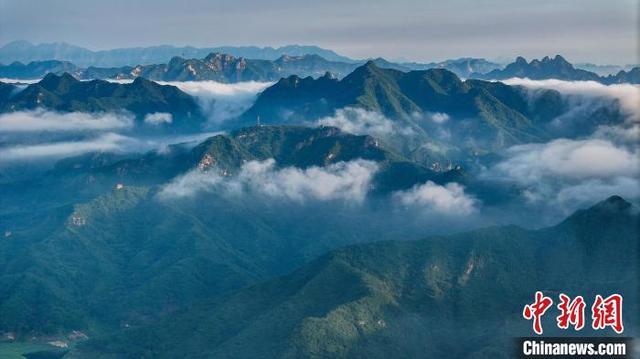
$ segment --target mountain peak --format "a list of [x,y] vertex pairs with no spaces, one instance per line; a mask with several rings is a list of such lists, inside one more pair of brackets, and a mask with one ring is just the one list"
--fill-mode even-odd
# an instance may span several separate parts
[[293,61],[308,60],[325,60],[322,56],[315,54],[292,55],[288,54],[284,54],[274,61],[279,63]]
[[375,62],[377,60],[368,60],[365,64],[360,67],[367,68],[376,68],[378,67]]
[[210,52],[204,59],[205,62],[211,62],[215,60],[217,60],[232,61],[236,59],[236,57],[232,55],[227,54],[218,52]]
[[567,63],[568,62],[565,58],[558,54],[554,57],[554,61],[557,62]]
[[70,74],[65,72],[61,75],[57,75],[53,73],[48,73],[38,84],[45,88],[52,89],[60,87],[62,85],[66,85],[75,83],[79,81],[74,77]]
[[327,71],[318,79],[332,80],[336,80],[337,78],[334,74],[329,71]]
[[591,224],[596,223],[608,223],[614,218],[621,218],[630,215],[636,215],[637,213],[633,205],[617,195],[613,195],[602,201],[588,208],[576,211],[575,213],[566,219],[563,223],[574,226],[583,227],[587,223]]
[[381,78],[386,77],[390,70],[391,69],[382,68],[377,65],[373,60],[369,60],[364,64],[358,67],[348,75],[343,78],[341,82],[345,83],[360,83],[365,80],[370,79],[376,79],[380,80]]
[[515,61],[516,64],[527,64],[527,62],[525,58],[521,56],[518,56]]
[[627,201],[621,197],[617,195],[613,195],[591,207],[589,210],[594,210],[612,212],[622,212],[626,211],[632,207],[632,204]]
[[135,88],[135,86],[141,87],[142,86],[147,86],[151,85],[152,86],[157,85],[157,83],[153,81],[147,79],[143,77],[136,77],[132,83],[132,84]]
[[553,57],[545,56],[540,59],[533,59],[528,64],[523,57],[519,56],[514,62],[509,64],[502,70],[496,69],[478,78],[501,80],[513,77],[529,78],[534,80],[549,79],[589,81],[598,81],[603,83],[610,82],[631,82],[634,80],[626,81],[615,79],[605,79],[592,72],[576,68],[562,56],[558,54]]
[[31,42],[24,40],[17,40],[5,44],[5,45],[1,47],[4,49],[11,49],[20,50],[27,49],[34,46]]

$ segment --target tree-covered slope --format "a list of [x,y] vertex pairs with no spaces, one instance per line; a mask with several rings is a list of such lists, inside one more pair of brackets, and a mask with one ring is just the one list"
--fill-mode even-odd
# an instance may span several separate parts
[[333,115],[336,110],[346,107],[355,107],[380,113],[411,128],[429,131],[434,125],[429,118],[435,114],[445,114],[451,119],[446,125],[453,127],[451,132],[458,141],[471,139],[489,146],[498,147],[519,142],[539,140],[545,138],[544,124],[564,109],[559,103],[549,102],[556,105],[542,114],[532,107],[525,92],[520,88],[497,83],[474,80],[462,81],[455,74],[443,69],[403,72],[397,70],[380,68],[370,61],[341,80],[326,76],[316,79],[293,76],[281,80],[261,93],[255,103],[243,116],[244,123],[254,123],[258,117],[265,123],[298,122],[311,120]]
[[[347,357],[351,358],[428,357],[507,358],[514,349],[513,337],[532,335],[531,323],[522,318],[522,306],[532,301],[535,291],[540,290],[557,300],[558,293],[563,292],[571,296],[582,295],[590,304],[596,294],[620,293],[625,297],[624,317],[627,336],[638,331],[638,300],[637,281],[640,223],[637,209],[619,197],[612,197],[589,209],[580,211],[556,226],[540,230],[524,230],[513,226],[489,228],[461,234],[407,242],[399,241],[356,245],[334,251],[312,262],[291,274],[238,292],[225,298],[192,308],[161,324],[127,330],[115,336],[96,339],[84,347],[85,353],[131,357],[170,357],[184,354],[195,357],[248,358]],[[548,315],[542,319],[546,335],[576,335],[573,331],[559,331],[555,326],[555,315]]]
[[[219,192],[196,192],[194,198],[164,200],[160,194],[168,183],[190,173],[216,180],[233,181],[248,161],[275,160],[275,169],[293,168],[299,171],[312,167],[321,168],[354,160],[372,161],[378,168],[371,181],[376,193],[383,196],[428,180],[443,184],[456,179],[460,171],[438,172],[432,171],[387,149],[374,138],[343,133],[333,127],[257,126],[209,138],[194,147],[179,145],[141,155],[90,154],[60,161],[51,171],[29,181],[0,184],[0,222],[3,230],[12,232],[0,244],[0,281],[5,289],[0,292],[0,330],[15,333],[21,337],[29,335],[55,335],[73,330],[81,330],[99,333],[116,328],[123,322],[141,323],[150,321],[202,299],[216,296],[272,276],[284,273],[319,254],[337,246],[366,240],[376,225],[358,233],[353,229],[369,220],[365,212],[359,216],[357,207],[318,203],[310,207],[301,206],[294,213],[287,201],[265,201],[259,196],[234,196]],[[325,228],[329,219],[333,226]]]

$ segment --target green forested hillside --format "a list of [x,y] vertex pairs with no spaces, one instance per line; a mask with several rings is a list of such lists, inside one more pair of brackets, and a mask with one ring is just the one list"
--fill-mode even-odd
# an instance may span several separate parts
[[[433,140],[436,126],[428,118],[436,113],[444,113],[452,119],[446,125],[457,144],[462,145],[469,141],[477,142],[477,147],[492,148],[501,148],[510,144],[532,141],[539,141],[548,137],[545,127],[548,121],[564,111],[563,103],[556,101],[545,101],[545,112],[536,111],[536,103],[531,104],[523,90],[517,87],[477,80],[462,81],[455,74],[443,69],[403,72],[399,70],[380,68],[371,60],[341,80],[326,76],[316,79],[293,76],[283,79],[260,94],[255,104],[243,116],[245,122],[254,123],[259,116],[264,123],[299,122],[332,115],[335,110],[347,107],[356,107],[383,114],[392,120],[398,121],[409,128],[425,130]],[[541,98],[559,97],[558,92],[548,90]]]
[[23,110],[33,110],[39,108],[64,112],[119,112],[128,111],[137,116],[141,122],[145,115],[155,113],[170,113],[176,126],[198,128],[205,119],[201,109],[194,98],[173,86],[161,85],[143,78],[138,78],[129,84],[114,83],[101,80],[80,81],[67,73],[58,76],[50,73],[40,81],[31,85],[9,97],[0,95],[0,110],[7,112]]
[[[368,221],[366,211],[357,216],[358,208],[317,204],[290,214],[288,203],[263,201],[258,197],[235,197],[217,193],[197,193],[197,199],[163,201],[157,195],[169,181],[192,171],[211,177],[223,176],[232,180],[246,162],[273,159],[278,168],[293,167],[301,170],[314,166],[321,168],[344,161],[367,160],[377,164],[378,169],[373,178],[374,193],[384,196],[394,190],[405,189],[428,180],[443,184],[463,177],[461,171],[435,172],[390,151],[372,137],[346,134],[333,127],[258,126],[212,137],[192,148],[182,145],[141,155],[86,155],[61,161],[49,172],[25,182],[7,183],[0,186],[2,228],[12,233],[0,242],[0,281],[5,289],[0,297],[0,329],[22,336],[57,333],[78,329],[99,333],[127,321],[142,323],[184,307],[195,301],[218,295],[287,271],[328,249],[366,239],[377,225],[360,234],[352,229]],[[329,219],[334,224],[324,230]]]
[[[612,197],[589,209],[578,212],[554,227],[533,231],[512,226],[490,228],[456,235],[430,238],[418,241],[382,242],[345,247],[327,254],[289,275],[239,291],[225,298],[200,305],[157,325],[131,329],[112,337],[91,341],[84,346],[85,353],[115,355],[119,357],[169,357],[186,354],[191,357],[267,358],[328,357],[340,358],[433,357],[510,358],[514,337],[532,335],[531,324],[521,318],[522,307],[531,301],[537,289],[552,297],[562,292],[572,295],[583,295],[589,303],[596,294],[620,293],[625,297],[624,318],[628,336],[638,331],[638,300],[637,281],[640,223],[637,209],[619,197]],[[547,315],[543,322],[547,335],[559,334],[552,315]]]

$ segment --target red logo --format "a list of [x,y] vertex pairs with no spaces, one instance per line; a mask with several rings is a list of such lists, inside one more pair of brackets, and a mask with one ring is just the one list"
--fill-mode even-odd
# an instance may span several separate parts
[[529,320],[533,319],[533,329],[536,334],[541,335],[543,332],[541,321],[542,315],[550,308],[553,303],[552,299],[544,296],[542,292],[537,291],[535,295],[535,299],[534,303],[525,306],[523,311],[523,315],[525,319]]
[[[622,319],[622,305],[623,299],[621,295],[617,294],[613,294],[605,299],[600,295],[596,295],[595,300],[591,308],[592,316],[592,329],[599,330],[609,327],[613,329],[616,333],[621,334],[624,330]],[[564,294],[559,294],[560,301],[557,307],[560,313],[556,318],[558,328],[563,329],[567,329],[571,326],[577,331],[581,330],[585,325],[585,310],[586,304],[583,296],[577,296],[573,300],[568,296]],[[525,305],[523,311],[523,317],[528,320],[533,320],[532,324],[534,332],[539,335],[543,334],[541,318],[552,305],[553,301],[550,297],[546,297],[542,292],[538,291],[535,294],[535,299],[533,303]]]
[[622,321],[622,296],[618,294],[614,294],[604,299],[601,295],[597,295],[594,303],[592,307],[592,320],[593,318],[592,327],[595,329],[603,329],[609,326],[617,333],[619,334],[623,332],[624,328]]
[[582,296],[578,296],[572,301],[566,294],[560,294],[559,297],[561,301],[557,307],[561,313],[557,318],[558,327],[562,329],[567,329],[570,324],[573,325],[575,330],[580,331],[584,326],[584,313],[585,303]]

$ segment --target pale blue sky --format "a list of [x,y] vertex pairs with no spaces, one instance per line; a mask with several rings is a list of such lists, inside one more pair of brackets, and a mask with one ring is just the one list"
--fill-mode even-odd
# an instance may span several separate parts
[[378,56],[426,61],[465,56],[496,58],[523,55],[529,58],[561,53],[573,62],[619,63],[638,63],[638,17],[640,0],[452,0],[444,1],[410,0],[381,1],[377,0],[273,0],[232,1],[190,0],[171,1],[165,0],[0,0],[0,44],[20,39],[38,42],[62,41],[94,49],[165,44],[202,46],[239,45],[277,46],[288,44],[311,44],[333,49],[350,57],[361,58]]

